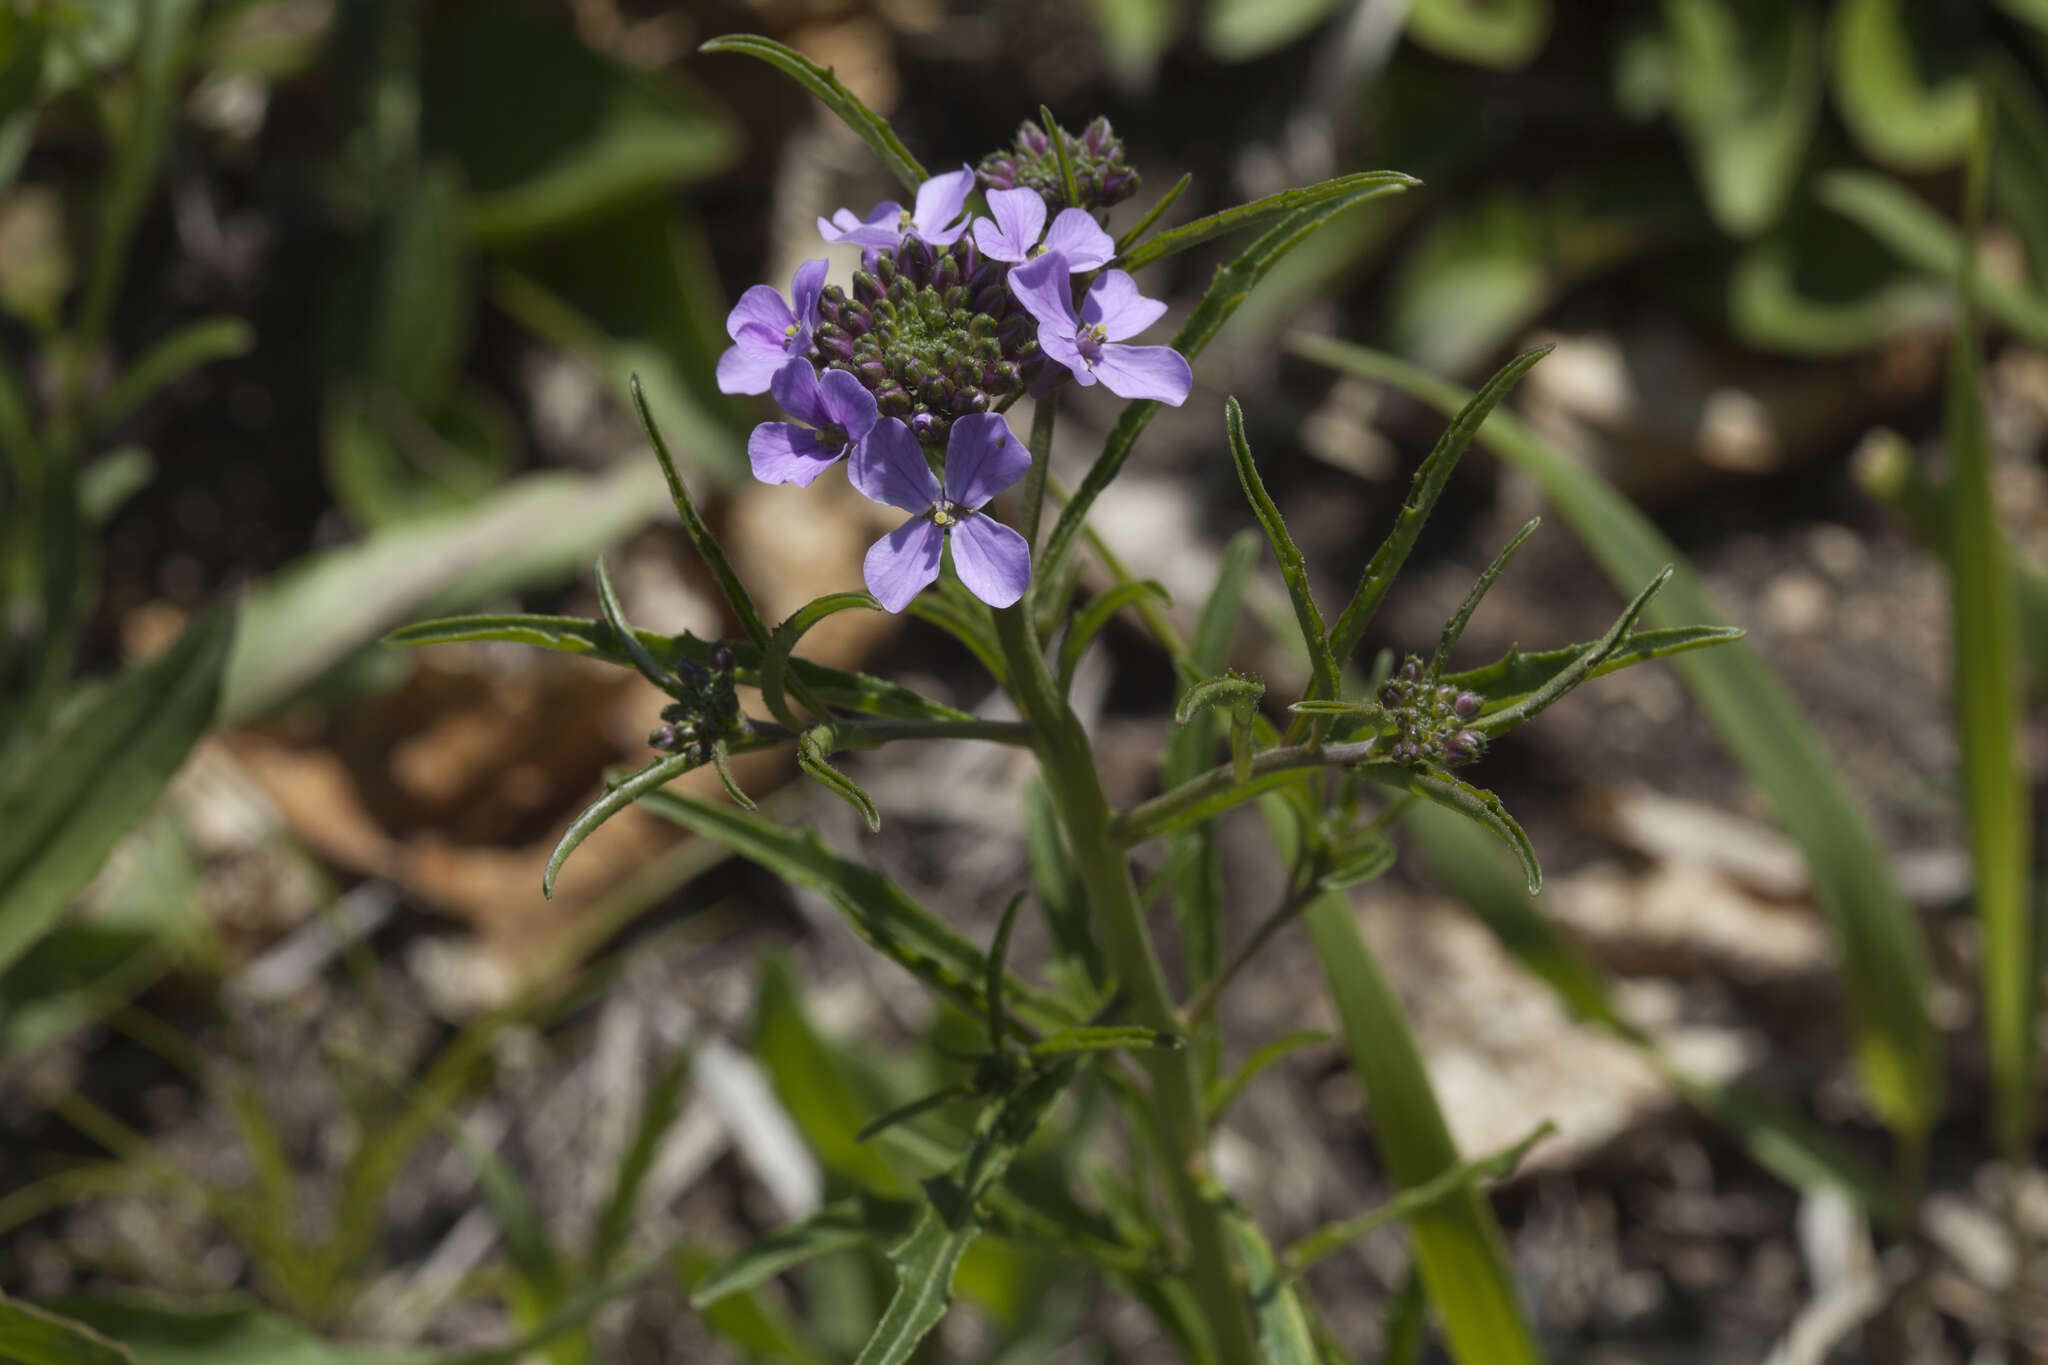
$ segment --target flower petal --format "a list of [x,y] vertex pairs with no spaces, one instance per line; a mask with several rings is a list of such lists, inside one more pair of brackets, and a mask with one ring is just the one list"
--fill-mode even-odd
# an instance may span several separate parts
[[940,247],[948,246],[966,232],[966,223],[954,221],[960,218],[968,195],[975,185],[976,177],[972,169],[963,165],[961,170],[930,178],[918,187],[910,226],[929,244]]
[[1192,378],[1189,362],[1178,352],[1167,346],[1136,346],[1104,344],[1095,362],[1094,373],[1111,392],[1127,399],[1151,399],[1173,406],[1180,406],[1190,393]]
[[1050,323],[1044,323],[1039,326],[1037,337],[1042,352],[1051,361],[1067,369],[1081,386],[1092,386],[1096,381],[1089,363],[1081,353],[1071,330],[1062,330]]
[[828,261],[822,258],[806,260],[795,272],[792,283],[791,309],[794,319],[807,333],[817,322],[819,303],[828,268]]
[[1090,286],[1082,301],[1081,316],[1085,323],[1102,325],[1108,340],[1119,341],[1144,331],[1163,315],[1167,306],[1163,301],[1143,298],[1130,274],[1120,270],[1109,270],[1100,275]]
[[1020,533],[986,515],[973,515],[955,525],[951,538],[954,567],[963,585],[988,605],[999,608],[1011,606],[1021,598],[1030,581],[1030,557],[1028,545]]
[[915,438],[900,419],[888,418],[880,420],[864,440],[855,445],[848,474],[855,487],[868,499],[918,514],[930,510],[940,493],[940,486]]
[[770,422],[757,425],[749,436],[748,453],[754,476],[763,483],[807,486],[846,453],[846,446],[823,446],[811,429],[791,423]]
[[1071,303],[1070,269],[1064,256],[1056,251],[1049,251],[1008,272],[1009,289],[1027,311],[1046,328],[1053,328],[1071,339],[1078,325]]
[[732,394],[758,394],[768,392],[776,374],[789,361],[778,346],[766,350],[755,342],[760,336],[758,329],[749,329],[748,336],[723,352],[716,365],[716,382],[721,392]]
[[993,218],[977,220],[974,225],[975,240],[984,255],[996,260],[1012,263],[1025,262],[1043,230],[1047,207],[1038,192],[1026,186],[1012,189],[991,191],[987,196]]
[[748,288],[730,312],[726,323],[728,336],[738,341],[742,330],[750,325],[764,330],[779,339],[790,325],[797,320],[780,294],[768,285],[758,284]]
[[1023,444],[1016,439],[1001,414],[979,413],[956,418],[949,438],[944,477],[944,492],[947,500],[977,509],[1022,478],[1032,459]]
[[1069,208],[1062,211],[1054,220],[1043,241],[1047,251],[1057,251],[1067,258],[1071,269],[1082,271],[1097,269],[1106,264],[1115,253],[1114,241],[1089,213],[1079,208]]
[[774,374],[771,389],[774,399],[784,412],[798,421],[813,427],[827,426],[830,420],[821,398],[819,379],[809,360],[798,358],[786,361]]
[[873,544],[864,560],[864,577],[870,592],[892,613],[902,611],[916,595],[938,577],[945,534],[926,516],[917,516]]
[[879,415],[875,396],[854,375],[846,370],[828,368],[818,379],[824,413],[828,421],[842,428],[855,442],[865,438],[875,427]]
[[892,248],[901,243],[902,206],[895,201],[882,201],[864,220],[856,218],[850,210],[842,208],[835,212],[831,221],[820,218],[817,224],[820,233],[828,243],[852,242],[865,246]]

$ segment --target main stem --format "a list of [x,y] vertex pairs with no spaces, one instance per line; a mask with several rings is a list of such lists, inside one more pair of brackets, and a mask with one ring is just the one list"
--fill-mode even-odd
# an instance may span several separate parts
[[[994,614],[1015,697],[1034,730],[1042,769],[1055,798],[1103,945],[1137,1024],[1177,1034],[1183,1029],[1150,938],[1125,854],[1110,832],[1112,812],[1102,791],[1085,731],[1058,692],[1032,628],[1028,600]],[[1207,1126],[1193,1050],[1146,1050],[1137,1054],[1151,1081],[1157,1129],[1167,1149],[1166,1169],[1174,1203],[1189,1242],[1195,1291],[1224,1365],[1256,1365],[1260,1359],[1245,1297],[1233,1272],[1221,1211],[1207,1164]]]

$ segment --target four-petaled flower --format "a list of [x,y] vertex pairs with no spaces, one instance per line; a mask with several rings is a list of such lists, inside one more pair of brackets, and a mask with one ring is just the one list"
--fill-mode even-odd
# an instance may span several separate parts
[[931,247],[948,247],[968,230],[963,211],[967,196],[976,184],[975,172],[965,166],[960,170],[930,178],[917,188],[914,209],[906,209],[894,200],[881,203],[864,219],[856,218],[850,209],[837,209],[831,220],[820,217],[817,222],[818,229],[827,242],[852,242],[868,248],[893,249],[900,245],[907,233],[914,233]]
[[768,391],[776,375],[794,357],[805,357],[811,349],[828,262],[820,259],[807,261],[795,272],[790,303],[768,285],[755,285],[746,290],[728,316],[727,331],[734,344],[721,355],[716,366],[716,380],[720,391],[732,394],[758,394]]
[[974,240],[983,254],[991,259],[1016,264],[1048,251],[1060,252],[1072,270],[1086,271],[1104,267],[1115,253],[1114,241],[1087,211],[1077,208],[1062,209],[1039,241],[1046,222],[1047,207],[1041,195],[1032,188],[990,190],[987,196],[993,219],[977,219],[973,225]]
[[981,412],[956,419],[950,432],[942,486],[908,427],[896,419],[883,419],[855,450],[848,470],[851,481],[867,498],[914,513],[913,518],[872,546],[863,563],[868,590],[891,612],[898,612],[939,575],[943,546],[952,541],[954,567],[963,585],[994,608],[1008,607],[1020,599],[1030,579],[1030,551],[1022,535],[981,511],[993,497],[1023,477],[1031,457],[999,414]]
[[853,374],[841,369],[828,369],[820,376],[806,359],[791,360],[774,374],[772,389],[778,404],[798,422],[769,422],[758,425],[749,437],[748,451],[754,476],[765,483],[807,486],[825,469],[857,447],[877,425],[877,400]]
[[1166,311],[1164,302],[1143,298],[1129,273],[1119,270],[1106,270],[1090,284],[1077,318],[1071,301],[1070,264],[1059,251],[1050,251],[1009,272],[1011,292],[1039,322],[1038,342],[1047,357],[1068,369],[1083,387],[1101,381],[1110,391],[1125,399],[1152,399],[1178,407],[1191,392],[1192,374],[1187,359],[1167,346],[1131,346],[1115,344],[1148,328]]

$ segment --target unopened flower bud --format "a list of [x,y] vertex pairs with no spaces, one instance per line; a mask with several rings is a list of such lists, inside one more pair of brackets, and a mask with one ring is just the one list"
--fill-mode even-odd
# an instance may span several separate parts
[[1462,719],[1469,719],[1478,714],[1483,704],[1483,700],[1476,692],[1462,691],[1457,694],[1452,704],[1452,708],[1457,716]]

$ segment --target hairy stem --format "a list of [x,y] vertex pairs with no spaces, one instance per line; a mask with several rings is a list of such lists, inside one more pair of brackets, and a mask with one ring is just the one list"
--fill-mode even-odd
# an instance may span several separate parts
[[[1110,833],[1112,813],[1101,788],[1088,740],[1075,715],[1061,698],[1034,636],[1026,603],[994,613],[1017,702],[1032,726],[1043,771],[1055,797],[1105,952],[1128,999],[1133,1022],[1176,1034],[1183,1028],[1151,940],[1123,848]],[[1166,1175],[1189,1246],[1193,1285],[1225,1365],[1255,1365],[1260,1360],[1245,1296],[1233,1273],[1220,1201],[1208,1171],[1206,1122],[1193,1051],[1145,1051],[1136,1057],[1150,1078],[1156,1128],[1167,1151]]]
[[1188,814],[1201,808],[1207,816],[1271,789],[1272,784],[1260,779],[1304,768],[1345,766],[1386,757],[1376,738],[1347,743],[1327,745],[1306,744],[1270,749],[1252,756],[1250,781],[1240,783],[1233,763],[1221,764],[1172,789],[1112,817],[1110,836],[1117,844],[1128,847],[1170,831],[1184,822]]

